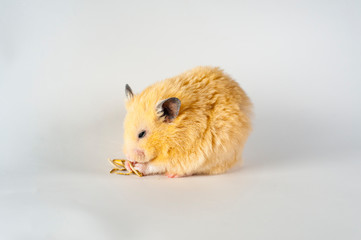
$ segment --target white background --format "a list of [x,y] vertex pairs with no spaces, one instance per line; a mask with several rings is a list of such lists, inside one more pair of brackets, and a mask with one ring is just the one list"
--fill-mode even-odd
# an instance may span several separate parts
[[[361,239],[361,125],[361,1],[171,1],[5,1],[0,1],[0,239],[252,239]],[[156,81],[173,76],[198,65],[219,66],[237,80],[250,96],[255,106],[254,130],[245,149],[245,163],[243,168],[235,168],[227,174],[216,176],[201,176],[173,179],[162,176],[144,177],[110,175],[107,157],[122,157],[122,122],[125,114],[124,101],[124,85],[128,82],[136,93]]]

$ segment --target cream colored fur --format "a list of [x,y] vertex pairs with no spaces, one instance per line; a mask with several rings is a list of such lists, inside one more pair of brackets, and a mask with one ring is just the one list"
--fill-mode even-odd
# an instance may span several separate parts
[[[161,81],[147,88],[142,92],[131,97],[127,102],[127,113],[124,123],[125,132],[124,136],[125,142],[124,151],[130,161],[136,162],[135,167],[145,174],[159,174],[163,173],[180,176],[184,176],[196,174],[217,174],[225,172],[241,159],[243,148],[251,129],[251,122],[250,118],[252,105],[249,98],[236,82],[218,68],[210,67],[197,67],[175,77]],[[156,106],[159,101],[175,96],[181,101],[181,105],[178,116],[170,123],[163,122],[156,112]],[[145,129],[147,132],[144,138],[138,139],[138,133]]]

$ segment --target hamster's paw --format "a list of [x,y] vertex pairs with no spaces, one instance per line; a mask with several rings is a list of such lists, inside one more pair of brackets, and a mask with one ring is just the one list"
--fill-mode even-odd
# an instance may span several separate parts
[[148,170],[147,164],[141,163],[136,163],[132,166],[134,166],[134,169],[141,173],[145,176],[145,175],[149,175],[148,174],[147,168]]
[[129,161],[125,161],[124,165],[127,171],[130,172],[132,171],[129,165],[131,163]]
[[168,173],[168,172],[164,174],[169,178],[181,178],[190,176],[193,174],[178,174]]
[[176,174],[168,173],[164,174],[169,178],[177,178],[182,177]]

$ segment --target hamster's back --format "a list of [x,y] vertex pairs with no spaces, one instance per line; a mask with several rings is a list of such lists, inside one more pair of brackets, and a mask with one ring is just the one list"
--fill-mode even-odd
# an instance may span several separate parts
[[250,115],[252,105],[247,95],[240,87],[238,83],[232,79],[219,68],[217,67],[206,67],[200,66],[183,73],[175,77],[163,80],[154,84],[143,91],[141,97],[143,99],[154,100],[154,95],[159,100],[171,97],[176,97],[180,99],[182,103],[181,108],[181,112],[188,109],[195,108],[199,111],[204,110],[216,109],[218,104],[225,104],[230,107],[230,105],[237,105],[241,111]]

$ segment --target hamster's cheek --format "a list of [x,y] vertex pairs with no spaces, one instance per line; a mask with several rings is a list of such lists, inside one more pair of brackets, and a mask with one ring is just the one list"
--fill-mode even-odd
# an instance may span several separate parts
[[146,161],[144,162],[148,162],[152,160],[156,157],[156,153],[155,149],[151,148],[145,148],[144,150],[145,156],[144,160]]

